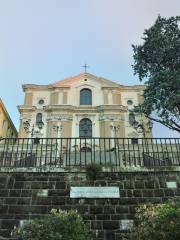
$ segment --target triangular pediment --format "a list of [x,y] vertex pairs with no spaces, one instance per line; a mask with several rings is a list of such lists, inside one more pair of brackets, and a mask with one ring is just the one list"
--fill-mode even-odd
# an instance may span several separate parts
[[114,82],[104,78],[96,76],[92,74],[85,72],[83,73],[81,73],[78,75],[66,78],[62,80],[58,81],[53,84],[52,83],[53,87],[69,87],[73,84],[78,83],[78,82],[84,80],[82,79],[86,79],[94,81],[100,84],[104,87],[119,87],[120,85]]
[[[121,85],[117,83],[102,77],[97,76],[90,73],[84,72],[78,75],[74,76],[68,77],[62,80],[60,80],[54,83],[46,85],[28,84],[23,84],[22,86],[24,91],[27,89],[38,89],[45,90],[53,88],[70,88],[72,85],[78,87],[76,86],[88,84],[92,86],[96,86],[96,83],[102,87],[103,88],[121,88],[132,89],[136,89],[140,90],[140,89],[144,90],[144,86],[142,85],[137,85],[129,86]],[[85,79],[89,80],[86,83]]]

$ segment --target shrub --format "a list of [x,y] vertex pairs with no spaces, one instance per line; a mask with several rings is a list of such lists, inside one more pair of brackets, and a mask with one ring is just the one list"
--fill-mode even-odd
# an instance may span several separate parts
[[65,211],[53,209],[50,214],[48,214],[38,219],[31,220],[27,222],[21,227],[17,230],[16,234],[19,239],[24,240],[88,240],[90,239],[89,235],[88,230],[81,216],[78,212],[73,210],[67,211]]
[[102,170],[102,166],[98,164],[94,163],[87,165],[86,170],[87,176],[90,178],[88,179],[95,180],[96,180]]
[[130,239],[137,240],[176,240],[180,239],[180,202],[178,201],[169,201],[168,203],[162,204],[153,205],[151,204],[140,206],[137,210],[137,215],[136,213],[137,221],[137,226],[135,226],[132,232]]

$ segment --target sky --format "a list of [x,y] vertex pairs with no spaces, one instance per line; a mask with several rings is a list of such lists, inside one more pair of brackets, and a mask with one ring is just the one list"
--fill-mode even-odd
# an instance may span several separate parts
[[[133,57],[132,44],[141,44],[144,30],[153,25],[158,15],[165,17],[180,15],[180,0],[0,0],[0,95],[16,127],[19,128],[19,114],[16,106],[23,104],[24,95],[21,86],[26,83],[49,84],[70,76],[76,75],[83,71],[82,66],[85,62],[89,65],[88,72],[106,78],[124,85],[139,84],[138,76],[134,76],[132,67],[133,61]],[[156,124],[154,126],[154,137],[177,137],[180,135]]]

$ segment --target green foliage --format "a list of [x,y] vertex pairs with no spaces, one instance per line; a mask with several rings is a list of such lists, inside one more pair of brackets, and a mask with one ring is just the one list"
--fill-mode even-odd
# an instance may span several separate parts
[[38,219],[31,220],[26,223],[20,228],[17,231],[17,237],[22,240],[77,240],[88,240],[90,239],[87,228],[82,218],[77,212],[77,211],[72,210],[68,211],[65,211],[53,209],[50,214],[46,215],[45,216]]
[[137,240],[176,240],[180,239],[180,202],[169,201],[168,203],[162,204],[152,205],[152,204],[140,206],[137,210],[137,215],[136,213],[137,222],[137,226],[135,226],[132,232],[130,239]]
[[87,165],[86,169],[87,177],[88,175],[89,179],[93,180],[96,180],[100,173],[101,171],[102,173],[102,166],[98,164],[94,163]]
[[144,102],[139,106],[135,110],[140,113],[144,113],[146,117],[152,120],[160,123],[168,127],[173,130],[180,132],[180,26],[180,16],[176,17],[172,17],[168,19],[159,16],[153,26],[147,30],[144,31],[143,44],[138,46],[133,45],[134,55],[134,66],[133,64],[134,73],[138,75],[141,80],[145,79],[146,88],[144,92]]

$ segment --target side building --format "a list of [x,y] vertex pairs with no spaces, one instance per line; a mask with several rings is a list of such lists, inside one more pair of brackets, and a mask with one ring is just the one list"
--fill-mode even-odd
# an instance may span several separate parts
[[[22,86],[25,93],[25,99],[23,105],[19,106],[20,118],[20,126],[19,137],[51,137],[74,138],[84,137],[85,138],[91,137],[106,138],[112,138],[116,137],[121,138],[132,138],[132,140],[145,137],[152,137],[152,130],[149,126],[149,121],[142,116],[136,116],[130,111],[143,100],[144,85],[125,86],[103,78],[85,72],[76,76],[70,77],[52,84],[46,85],[26,84]],[[137,126],[143,126],[143,131],[138,131]],[[136,121],[136,128],[134,124]]]
[[1,98],[0,99],[0,138],[16,138],[18,135],[18,133],[9,115]]

